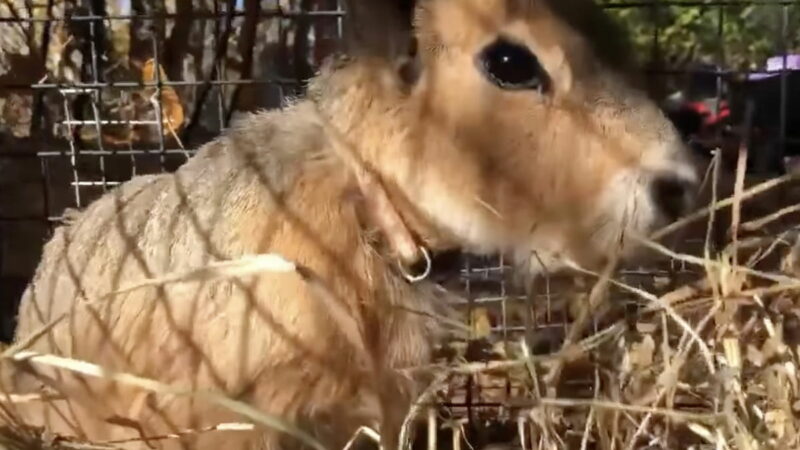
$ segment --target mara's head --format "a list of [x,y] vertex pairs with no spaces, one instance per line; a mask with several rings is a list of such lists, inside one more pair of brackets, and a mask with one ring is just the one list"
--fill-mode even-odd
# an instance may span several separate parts
[[392,138],[379,148],[363,149],[382,176],[435,228],[455,238],[467,250],[482,252],[502,251],[557,267],[569,262],[594,268],[619,251],[624,258],[636,254],[634,239],[674,220],[688,209],[698,176],[676,131],[653,102],[627,82],[614,65],[616,54],[598,41],[610,37],[581,15],[599,13],[590,0],[419,0],[414,14],[415,64],[402,73],[407,89],[398,89],[395,104],[379,117],[391,128]]

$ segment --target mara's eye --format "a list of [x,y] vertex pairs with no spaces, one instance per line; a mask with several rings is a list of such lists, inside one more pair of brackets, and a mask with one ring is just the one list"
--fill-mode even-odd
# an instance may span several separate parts
[[514,90],[529,89],[543,90],[547,88],[547,75],[536,56],[525,46],[503,38],[499,38],[482,50],[478,56],[477,63],[482,72],[491,82],[504,89]]

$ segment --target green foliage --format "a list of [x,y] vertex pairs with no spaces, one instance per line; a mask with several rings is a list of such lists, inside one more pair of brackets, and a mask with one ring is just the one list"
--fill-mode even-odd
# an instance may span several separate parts
[[[681,5],[679,1],[652,0],[652,6],[623,7],[628,0],[600,0],[609,7],[609,13],[630,30],[632,42],[642,63],[662,68],[681,69],[688,63],[695,61],[713,62],[731,69],[756,69],[763,66],[767,57],[781,53],[784,49],[797,52],[800,41],[800,5],[752,4],[731,4],[723,6],[698,6],[694,4]],[[786,33],[786,46],[781,45],[784,29]]]

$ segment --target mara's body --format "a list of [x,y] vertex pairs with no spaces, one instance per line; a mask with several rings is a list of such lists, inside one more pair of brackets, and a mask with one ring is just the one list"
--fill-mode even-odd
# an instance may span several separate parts
[[[287,419],[328,424],[333,437],[343,438],[356,425],[376,426],[381,411],[372,384],[374,374],[364,372],[358,354],[322,300],[299,274],[280,273],[206,282],[177,283],[139,289],[98,302],[101,297],[145,279],[189,271],[217,261],[264,253],[279,254],[313,272],[359,321],[374,353],[404,367],[428,360],[434,327],[422,316],[391,310],[392,304],[429,312],[438,303],[414,290],[373,248],[358,216],[360,202],[351,172],[326,144],[310,103],[304,101],[281,112],[257,114],[226,135],[206,146],[174,174],[138,177],[91,205],[70,224],[59,228],[45,249],[41,268],[22,302],[17,335],[22,339],[64,313],[70,316],[28,349],[99,363],[104,368],[134,374],[184,388],[213,389]],[[58,424],[57,430],[85,433],[95,441],[139,436],[140,432],[114,418],[140,423],[147,436],[243,420],[240,416],[204,401],[160,395],[137,398],[138,393],[90,380],[93,393],[66,372],[51,386],[77,400],[71,408],[29,409],[27,423]],[[208,432],[219,437],[219,448],[229,448],[236,437],[252,437],[252,432]],[[16,387],[26,392],[43,383],[39,377],[21,376]],[[403,395],[394,399],[402,411]],[[334,439],[330,449],[345,444]]]
[[[543,263],[553,270],[572,262],[596,269],[613,254],[633,255],[630,233],[645,233],[683,211],[694,176],[676,132],[652,103],[608,71],[586,42],[543,2],[516,0],[427,0],[417,10],[418,63],[400,70],[382,58],[364,58],[333,64],[312,81],[308,97],[281,111],[255,114],[203,148],[174,174],[138,177],[105,195],[56,232],[22,301],[17,338],[21,342],[61,315],[67,317],[33,342],[29,350],[74,358],[184,388],[213,389],[311,431],[331,449],[340,448],[360,425],[379,427],[388,444],[394,444],[402,420],[420,385],[396,369],[427,364],[439,329],[434,318],[440,306],[425,283],[408,284],[373,226],[352,166],[329,132],[336,129],[385,188],[394,207],[417,242],[433,251],[457,247],[480,252],[507,252],[535,272]],[[20,412],[26,422],[63,434],[105,440],[157,435],[244,419],[210,401],[144,391],[31,363],[10,377],[14,392],[25,393],[47,384],[71,398],[46,407],[27,404]],[[211,263],[259,253],[275,253],[301,265],[324,289],[295,272],[254,274],[238,278],[166,284],[106,295],[146,279],[189,271]],[[149,442],[153,446],[191,444],[200,448],[274,448],[297,445],[297,441],[262,428],[257,431],[214,431],[184,438]],[[349,318],[365,348],[342,327],[342,313]],[[365,352],[373,363],[363,364]]]

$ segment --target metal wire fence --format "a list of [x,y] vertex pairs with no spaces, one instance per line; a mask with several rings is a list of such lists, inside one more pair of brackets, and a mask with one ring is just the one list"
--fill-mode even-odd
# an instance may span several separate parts
[[[38,261],[42,245],[68,208],[82,208],[116,185],[138,174],[175,170],[200,145],[222,132],[241,114],[264,108],[278,108],[286,99],[302,93],[303,84],[323,58],[340,48],[344,11],[338,0],[81,0],[5,0],[0,3],[0,287],[3,309],[2,338],[10,339],[16,302]],[[660,98],[698,151],[725,147],[725,136],[736,132],[744,102],[757,104],[761,140],[751,148],[759,152],[753,170],[781,172],[785,156],[799,150],[800,79],[795,54],[800,52],[800,5],[794,0],[754,1],[606,1],[605,6],[630,27],[651,91]],[[553,304],[565,301],[558,294],[562,281],[547,279],[532,303],[509,287],[503,258],[464,258],[462,271],[449,285],[465,294],[467,311],[484,310],[505,344],[529,330],[537,331],[531,341],[546,347],[564,337],[566,319]],[[480,386],[470,377],[464,397],[444,406],[470,409],[504,404],[490,390],[508,392],[508,386]],[[627,271],[627,281],[634,286],[657,285],[668,275],[689,271],[682,264],[670,263],[657,269]],[[762,70],[768,56],[773,70],[766,75],[752,75]]]
[[176,169],[202,143],[219,134],[240,113],[279,106],[286,98],[301,93],[302,85],[322,58],[337,48],[342,32],[342,9],[337,1],[142,1],[7,1],[0,4],[0,223],[0,290],[3,294],[3,338],[10,337],[15,305],[38,260],[41,245],[68,208],[82,208],[112,187],[136,175]]

